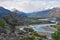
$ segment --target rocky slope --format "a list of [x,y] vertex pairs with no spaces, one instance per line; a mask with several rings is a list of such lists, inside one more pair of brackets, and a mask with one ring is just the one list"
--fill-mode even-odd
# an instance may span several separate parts
[[60,8],[57,7],[52,9],[54,11],[50,11],[48,15],[46,16],[51,17],[53,17],[60,18]]

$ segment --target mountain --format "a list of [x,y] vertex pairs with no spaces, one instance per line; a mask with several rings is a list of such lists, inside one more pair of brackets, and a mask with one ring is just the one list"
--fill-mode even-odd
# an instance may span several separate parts
[[58,7],[51,9],[54,11],[48,12],[50,13],[46,16],[51,17],[53,17],[60,18],[60,8]]
[[60,18],[60,8],[59,7],[55,7],[57,8],[54,8],[46,10],[35,12],[31,13],[27,13],[27,16],[31,18],[46,18],[47,17],[52,18],[50,17]]
[[43,18],[44,17],[48,14],[50,14],[48,13],[54,10],[50,9],[47,9],[49,10],[37,11],[39,12],[27,13],[28,18],[29,17],[39,18],[42,17]]
[[20,11],[16,9],[15,8],[12,12],[16,14],[17,17],[21,17],[22,16],[26,18],[27,18],[27,17],[26,13]]
[[2,7],[0,7],[0,18],[2,18],[2,17],[11,13],[13,13],[11,11]]
[[53,17],[60,18],[60,8],[56,7],[56,8],[49,9],[41,11],[29,13],[25,13],[20,11],[16,9],[15,9],[12,11],[9,10],[2,7],[0,7],[0,18],[2,18],[2,17],[10,14],[14,15],[14,13],[15,13],[17,17],[21,17],[21,15],[26,18],[29,18],[27,17],[32,18],[42,18],[49,17]]
[[27,18],[27,15],[23,12],[18,11],[20,10],[15,9],[14,11],[10,11],[10,10],[3,8],[5,7],[0,7],[0,18],[1,18],[5,16],[10,14],[15,16],[18,17],[22,16],[26,18]]

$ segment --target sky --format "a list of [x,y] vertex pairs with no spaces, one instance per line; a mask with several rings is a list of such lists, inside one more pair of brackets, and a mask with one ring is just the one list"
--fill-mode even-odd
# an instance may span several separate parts
[[50,9],[56,7],[60,7],[60,0],[0,0],[0,6],[1,6],[7,9],[11,10],[16,9],[23,12],[28,12],[26,13],[30,12],[33,12],[45,10]]

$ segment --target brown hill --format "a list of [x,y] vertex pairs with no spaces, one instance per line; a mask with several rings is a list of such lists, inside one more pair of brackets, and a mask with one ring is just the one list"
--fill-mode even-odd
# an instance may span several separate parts
[[48,15],[46,16],[51,17],[53,17],[60,18],[60,8],[57,7],[52,9],[54,11],[50,11]]

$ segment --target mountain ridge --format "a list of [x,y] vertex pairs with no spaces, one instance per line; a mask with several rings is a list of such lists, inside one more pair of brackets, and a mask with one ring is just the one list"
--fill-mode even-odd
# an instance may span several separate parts
[[0,7],[0,18],[2,18],[2,17],[7,15],[11,13],[13,13],[9,10],[4,8],[5,7]]
[[[14,11],[10,11],[10,10],[6,9],[4,7],[0,7],[0,18],[6,15],[8,15],[12,13],[16,13],[18,17],[19,16],[20,17],[20,15],[22,15],[27,18],[27,17],[30,18],[31,17],[31,18],[45,18],[45,17],[56,17],[56,18],[60,18],[60,8],[57,7],[55,8],[44,10],[43,11],[32,12],[32,13],[24,13],[24,12],[22,12],[16,9]],[[13,14],[12,15],[13,15]]]
[[51,13],[46,16],[50,17],[53,17],[60,18],[60,8],[57,7],[52,9],[54,11],[48,13]]
[[47,10],[40,11],[36,12],[26,14],[29,16],[27,17],[44,17],[48,14],[49,14],[50,11],[54,11],[51,9],[49,9]]

